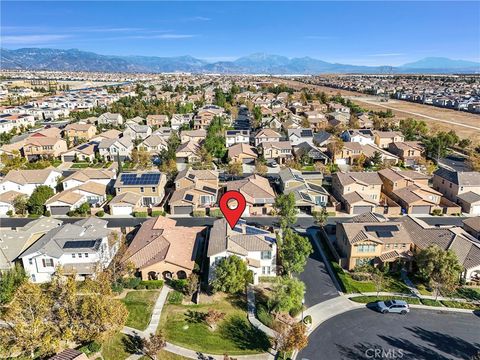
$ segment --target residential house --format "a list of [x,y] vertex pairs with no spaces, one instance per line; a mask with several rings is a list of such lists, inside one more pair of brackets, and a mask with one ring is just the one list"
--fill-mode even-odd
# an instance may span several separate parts
[[74,172],[70,175],[65,178],[62,182],[64,190],[72,189],[79,186],[87,183],[92,182],[103,185],[107,187],[116,179],[116,175],[115,171],[108,169],[103,169],[85,168]]
[[369,129],[351,129],[345,131],[341,134],[341,138],[346,142],[354,142],[362,144],[360,145],[374,144],[374,136],[373,132]]
[[30,196],[37,186],[44,185],[48,186],[55,190],[58,179],[62,176],[61,172],[51,167],[46,169],[24,170],[10,170],[0,182],[0,188],[3,193],[12,190]]
[[293,146],[297,145],[301,143],[305,142],[309,143],[313,145],[313,132],[311,129],[299,128],[297,129],[288,129],[288,138]]
[[307,120],[310,125],[310,128],[314,130],[315,131],[319,131],[325,128],[328,122],[327,121],[326,116],[322,113],[318,111],[307,111],[303,113]]
[[406,166],[416,165],[423,157],[422,155],[424,151],[424,147],[420,142],[414,141],[405,141],[403,142],[398,142],[390,143],[388,147],[389,152],[394,154],[399,157]]
[[250,131],[248,130],[225,130],[226,147],[228,148],[229,147],[236,144],[249,144],[250,140]]
[[118,159],[124,161],[130,159],[133,146],[132,140],[128,137],[123,137],[116,139],[105,139],[100,142],[98,146],[99,155],[107,161],[118,161]]
[[143,140],[145,139],[152,134],[152,130],[150,126],[146,125],[141,125],[129,120],[125,125],[125,129],[123,132],[123,137],[128,137],[132,139],[133,140]]
[[49,360],[88,360],[88,358],[86,354],[78,350],[74,349],[66,349],[48,359]]
[[95,158],[95,154],[98,148],[99,142],[97,141],[91,141],[86,143],[80,144],[61,154],[62,163],[63,162],[84,161],[88,162],[92,162]]
[[443,194],[448,199],[458,204],[462,207],[462,211],[472,215],[480,215],[480,172],[463,172],[451,171],[444,168],[440,168],[433,174],[433,188]]
[[96,136],[91,140],[100,142],[101,141],[104,139],[114,139],[119,138],[123,135],[122,132],[116,129],[110,129],[96,135]]
[[220,116],[225,116],[225,109],[221,107],[214,105],[206,105],[198,110],[197,114],[193,117],[193,127],[195,130],[202,129],[206,129],[210,124],[215,117]]
[[244,179],[227,182],[227,191],[232,190],[238,191],[246,198],[246,206],[242,216],[269,215],[272,211],[276,195],[268,180],[268,179],[255,174]]
[[385,194],[401,206],[403,213],[412,214],[429,214],[435,209],[441,209],[440,204],[442,194],[428,186],[430,176],[414,171],[402,171],[388,168],[379,171],[378,173],[383,182],[383,190]]
[[398,131],[374,131],[374,141],[377,146],[383,149],[388,149],[390,144],[394,143],[403,142],[405,141],[404,137],[402,133]]
[[67,151],[67,144],[65,140],[54,137],[28,137],[23,144],[22,150],[23,156],[27,158],[29,161],[38,159],[43,158],[58,158],[62,153]]
[[0,232],[0,272],[11,269],[20,254],[33,244],[47,232],[61,225],[63,221],[53,218],[47,217],[44,217],[28,222],[24,227],[4,228]]
[[199,153],[200,149],[200,145],[194,140],[188,142],[180,144],[176,152],[176,160],[177,164],[196,163],[200,161]]
[[382,186],[383,183],[377,172],[338,172],[332,175],[332,183],[333,195],[341,202],[348,214],[361,214],[367,212],[373,212],[378,204],[380,203]]
[[89,203],[90,207],[98,207],[106,201],[106,186],[102,184],[94,182],[88,182],[73,188],[68,189],[58,193],[46,201],[45,205],[47,210],[53,215],[66,215],[70,212],[75,210],[85,203]]
[[334,135],[328,132],[324,131],[322,131],[314,133],[313,141],[314,145],[318,146],[322,151],[325,151],[327,146],[335,137]]
[[169,119],[168,115],[147,115],[146,120],[146,125],[150,127],[159,127],[164,126],[167,122],[168,124]]
[[76,144],[82,139],[89,140],[96,136],[95,135],[97,131],[96,127],[92,124],[84,123],[71,123],[66,126],[64,132],[65,136],[72,140],[73,143]]
[[142,196],[142,205],[146,207],[149,206],[153,206],[159,204],[163,199],[165,195],[166,175],[159,172],[134,172],[132,173],[121,173],[115,182],[114,186],[116,195],[122,194],[128,192],[136,193]]
[[2,215],[6,215],[9,211],[13,213],[15,212],[14,204],[15,200],[18,196],[25,196],[25,195],[19,192],[12,190],[8,190],[10,191],[0,192],[0,216]]
[[293,193],[295,198],[295,206],[301,211],[310,214],[314,212],[319,211],[326,207],[329,201],[329,193],[322,187],[323,175],[320,173],[315,174],[315,176],[304,177],[300,171],[286,167],[279,172],[281,190],[285,194]]
[[119,126],[123,124],[124,120],[122,115],[120,114],[116,114],[108,112],[99,116],[97,120],[97,124],[100,125],[106,125]]
[[269,128],[263,128],[255,135],[254,139],[254,143],[256,147],[265,142],[279,142],[281,137],[279,133],[276,132],[276,131]]
[[115,196],[108,204],[110,215],[130,215],[136,211],[137,209],[141,209],[143,206],[142,199],[143,199],[142,195],[131,192],[125,192]]
[[463,222],[463,228],[464,230],[475,238],[480,240],[480,216],[478,216],[474,217],[466,218]]
[[94,276],[97,271],[108,266],[118,249],[119,245],[120,234],[114,235],[115,231],[107,228],[108,221],[90,217],[71,224],[66,224],[51,230],[25,250],[19,257],[31,281],[35,283],[42,283],[49,282],[60,266],[63,274],[75,274],[78,280]]
[[313,163],[320,162],[326,165],[330,160],[328,156],[316,146],[310,143],[306,142],[302,142],[294,147],[294,151],[296,158],[301,160],[304,163]]
[[412,240],[409,233],[401,223],[383,220],[384,219],[371,217],[377,221],[369,222],[360,222],[354,221],[338,222],[336,228],[336,244],[342,258],[342,266],[348,270],[354,270],[355,267],[368,263],[377,265],[397,262],[401,263],[412,260]]
[[195,170],[188,168],[179,172],[175,180],[175,189],[169,201],[170,211],[171,215],[186,214],[190,214],[198,210],[205,210],[216,204],[217,200],[219,187],[218,182],[218,171],[210,170]]
[[167,141],[164,137],[160,135],[152,134],[144,140],[138,145],[138,150],[149,152],[152,156],[156,155],[158,156],[161,152],[163,149],[167,149]]
[[192,122],[194,114],[192,113],[189,113],[185,114],[175,114],[172,116],[171,123],[171,128],[174,130],[178,130],[184,125],[188,125]]
[[213,224],[211,229],[208,243],[207,256],[209,260],[209,281],[215,280],[215,271],[216,267],[222,259],[232,256],[237,256],[247,263],[248,269],[252,271],[253,275],[253,283],[258,284],[260,276],[276,276],[277,272],[277,253],[276,234],[266,230],[247,225],[245,221],[241,219],[232,230],[225,219],[218,219]]
[[176,225],[176,221],[162,216],[149,219],[142,224],[129,246],[123,258],[123,261],[132,263],[140,274],[143,280],[170,279],[187,279],[193,271],[195,267],[195,260],[201,251],[200,244],[205,232],[205,227],[185,227]]
[[182,131],[181,134],[181,142],[182,144],[190,142],[200,143],[201,141],[205,140],[207,133],[205,129],[201,129],[197,130],[190,130]]
[[261,151],[265,160],[270,161],[275,161],[279,164],[284,164],[288,160],[293,159],[292,146],[290,141],[280,141],[276,142],[262,142],[260,146],[261,146]]
[[255,148],[247,144],[240,143],[232,146],[228,148],[228,157],[232,163],[233,162],[247,164],[253,164],[258,157],[257,152]]

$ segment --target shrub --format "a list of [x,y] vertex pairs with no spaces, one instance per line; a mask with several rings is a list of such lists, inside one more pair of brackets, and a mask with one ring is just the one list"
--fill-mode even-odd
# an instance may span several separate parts
[[122,292],[124,287],[123,288],[123,284],[116,282],[117,283],[113,283],[111,286],[112,291],[116,293],[120,293]]
[[98,343],[94,341],[87,345],[87,347],[91,353],[96,353],[100,351],[101,349],[101,344]]
[[46,217],[51,217],[51,212],[47,210],[46,210],[44,214]]
[[171,304],[181,304],[183,300],[183,294],[180,292],[175,290],[171,292],[170,292],[168,296],[168,303]]
[[146,286],[142,284],[140,284],[134,289],[139,290],[145,290],[146,288]]
[[301,306],[290,309],[289,314],[293,317],[297,317],[298,313],[299,315],[302,310],[303,306],[302,304]]
[[97,212],[96,215],[98,217],[104,217],[105,213],[103,210],[101,210]]
[[260,321],[261,322],[268,327],[272,327],[274,319],[264,304],[257,304],[257,317]]
[[210,217],[214,217],[219,218],[223,217],[223,215],[220,209],[212,209],[211,211],[210,209],[209,215]]
[[165,216],[166,214],[166,212],[161,210],[154,210],[156,211],[152,211],[151,214],[152,217]]
[[171,279],[169,280],[168,281],[168,285],[174,289],[175,290],[184,293],[188,284],[188,280],[184,279]]
[[135,212],[133,213],[134,217],[139,218],[144,218],[148,216],[147,212]]
[[194,212],[193,210],[193,214],[192,212],[193,217],[202,217],[206,216],[206,214],[205,210],[195,210]]
[[371,278],[370,274],[364,273],[355,273],[355,272],[351,274],[352,279],[358,281],[369,281]]
[[308,315],[304,317],[303,322],[308,325],[311,324],[312,324],[312,317],[309,315]]
[[142,285],[145,286],[146,289],[151,290],[156,289],[160,289],[162,288],[164,283],[163,280],[147,280],[143,281],[140,281],[139,286],[138,284],[137,288]]
[[13,211],[12,210],[8,210],[6,213],[7,216],[12,216],[13,215]]
[[129,278],[123,279],[123,286],[128,289],[134,289],[141,283],[141,279],[140,278],[132,277],[133,278]]
[[435,209],[432,211],[432,215],[439,216],[443,215],[443,213],[441,209]]

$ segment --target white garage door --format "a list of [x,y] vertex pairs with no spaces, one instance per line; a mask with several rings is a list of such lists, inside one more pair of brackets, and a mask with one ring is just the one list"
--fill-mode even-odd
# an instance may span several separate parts
[[472,205],[472,209],[471,213],[474,215],[480,215],[480,205],[474,205],[473,207]]
[[132,207],[128,206],[112,206],[112,215],[129,215],[131,214],[133,210]]
[[0,215],[6,215],[7,212],[10,208],[10,206],[8,205],[0,205]]

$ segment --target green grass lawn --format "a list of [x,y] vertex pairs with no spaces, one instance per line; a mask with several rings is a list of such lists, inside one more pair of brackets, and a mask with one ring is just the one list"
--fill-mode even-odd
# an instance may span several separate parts
[[416,298],[406,298],[391,296],[358,296],[350,298],[350,300],[360,303],[369,303],[379,301],[383,301],[395,299],[403,299],[408,302],[406,303],[413,304],[420,304],[420,299]]
[[119,333],[114,336],[103,343],[101,352],[104,360],[116,360],[125,359],[135,352],[128,349],[132,349],[132,346],[130,346],[132,338],[127,335]]
[[126,322],[126,326],[141,330],[145,330],[147,327],[151,317],[153,306],[159,294],[159,291],[152,291],[147,290],[143,291],[132,291],[127,293],[124,299],[120,300],[125,304],[129,312],[129,314]]
[[440,301],[429,299],[421,299],[421,303],[424,305],[430,306],[434,306],[441,307],[442,305]]
[[[252,326],[247,320],[245,296],[233,297],[217,293],[209,304],[191,305],[168,304],[164,307],[159,327],[163,332],[167,341],[197,351],[216,354],[242,355],[260,353],[267,351],[269,347],[269,341],[266,335]],[[211,308],[226,314],[224,319],[218,323],[217,328],[213,331],[201,318],[202,313],[207,313]]]
[[71,167],[72,168],[85,168],[89,167],[90,164],[87,162],[76,162],[78,163],[73,163]]
[[456,297],[460,297],[469,300],[473,300],[480,301],[480,288],[472,288],[462,287],[457,290],[457,292],[452,296]]
[[454,308],[458,308],[474,310],[480,310],[480,305],[476,305],[471,303],[465,303],[456,301],[452,301],[442,300],[441,303],[445,306]]

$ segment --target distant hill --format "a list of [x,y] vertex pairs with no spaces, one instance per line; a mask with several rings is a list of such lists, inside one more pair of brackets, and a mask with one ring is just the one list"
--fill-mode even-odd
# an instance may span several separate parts
[[398,67],[386,66],[361,66],[345,64],[331,63],[309,57],[295,58],[288,58],[283,56],[258,53],[239,58],[233,61],[224,61],[211,63],[189,56],[168,57],[146,56],[121,56],[103,55],[74,49],[23,48],[15,50],[0,49],[1,67],[7,69],[51,70],[70,71],[133,72],[182,72],[205,73],[238,73],[261,74],[311,74],[334,73],[465,73],[480,73],[480,63],[461,60],[453,60],[446,58],[427,58]]

